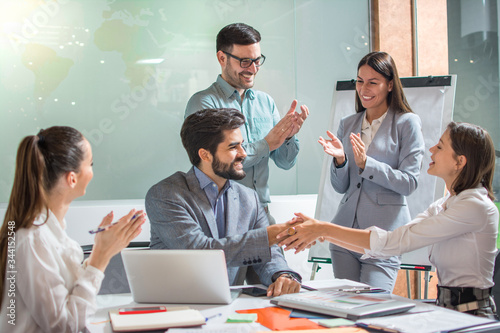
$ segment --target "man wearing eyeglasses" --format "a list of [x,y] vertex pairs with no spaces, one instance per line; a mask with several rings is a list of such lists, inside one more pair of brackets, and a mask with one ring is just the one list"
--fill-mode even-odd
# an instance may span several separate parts
[[261,53],[260,44],[261,37],[259,32],[252,27],[242,23],[235,23],[225,27],[217,34],[217,56],[222,72],[210,87],[193,95],[188,102],[185,113],[185,117],[202,109],[215,108],[234,108],[243,113],[246,119],[245,124],[240,129],[244,139],[243,147],[248,155],[243,164],[246,176],[240,183],[255,190],[268,215],[270,225],[275,223],[267,207],[270,202],[270,196],[268,183],[269,173],[269,158],[271,158],[280,169],[288,170],[295,165],[299,149],[299,142],[296,136],[309,114],[308,108],[304,105],[300,106],[301,112],[296,112],[297,100],[293,101],[289,110],[280,121],[280,115],[273,99],[267,94],[261,91],[253,90],[254,79],[260,67],[264,64],[266,57]]

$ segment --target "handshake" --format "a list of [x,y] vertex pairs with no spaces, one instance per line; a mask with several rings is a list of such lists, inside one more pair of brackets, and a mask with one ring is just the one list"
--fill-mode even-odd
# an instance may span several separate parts
[[295,217],[288,221],[282,224],[277,224],[267,227],[269,246],[276,244],[280,246],[285,246],[285,251],[295,249],[295,253],[308,249],[315,244],[317,240],[322,242],[326,239],[322,235],[322,228],[321,224],[325,223],[306,216],[301,213],[295,213]]

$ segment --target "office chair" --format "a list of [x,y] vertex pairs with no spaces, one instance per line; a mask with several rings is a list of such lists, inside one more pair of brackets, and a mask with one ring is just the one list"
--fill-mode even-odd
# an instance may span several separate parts
[[[101,295],[111,294],[130,293],[130,289],[127,277],[125,271],[121,255],[121,253],[119,253],[113,257],[112,257],[109,264],[104,272],[105,276],[98,294]],[[131,242],[127,248],[149,248],[149,242]],[[92,250],[93,245],[83,245],[82,248],[84,252],[84,259],[88,258]]]

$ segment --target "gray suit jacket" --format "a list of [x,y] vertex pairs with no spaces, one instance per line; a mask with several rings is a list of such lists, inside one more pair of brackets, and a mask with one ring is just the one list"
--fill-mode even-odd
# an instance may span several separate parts
[[230,285],[243,284],[247,266],[253,266],[263,284],[268,285],[272,283],[272,275],[279,271],[291,271],[279,249],[276,245],[269,248],[266,228],[269,224],[267,216],[255,191],[229,179],[230,187],[227,191],[227,199],[226,216],[227,220],[226,237],[219,238],[215,216],[207,197],[200,185],[192,167],[188,173],[178,172],[156,184],[148,191],[145,202],[146,210],[151,223],[151,248],[160,249],[222,249],[225,253]]
[[409,195],[416,190],[424,152],[424,143],[420,119],[415,113],[397,113],[389,109],[386,117],[382,123],[367,151],[367,159],[365,169],[361,170],[356,166],[349,137],[350,133],[360,133],[363,119],[364,111],[344,118],[340,122],[337,137],[342,141],[347,158],[347,163],[343,168],[337,168],[332,162],[331,173],[331,182],[335,190],[339,193],[345,193],[340,203],[335,217],[332,222],[341,225],[351,227],[356,217],[360,228],[364,229],[370,226],[376,226],[386,230],[393,230],[402,225],[408,223],[411,219],[405,196]]

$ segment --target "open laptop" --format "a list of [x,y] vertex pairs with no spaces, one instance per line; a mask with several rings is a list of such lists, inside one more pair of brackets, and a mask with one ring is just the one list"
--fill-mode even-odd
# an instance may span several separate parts
[[393,300],[390,295],[377,294],[359,294],[335,291],[325,291],[315,291],[283,295],[275,297],[270,302],[279,306],[302,310],[355,320],[362,318],[368,318],[400,313],[405,312],[414,307],[415,304],[408,302]]
[[229,284],[225,256],[223,250],[177,250],[125,249],[121,253],[125,269],[134,301],[140,303],[167,303],[214,304],[229,304],[238,296],[241,290],[231,290]]

